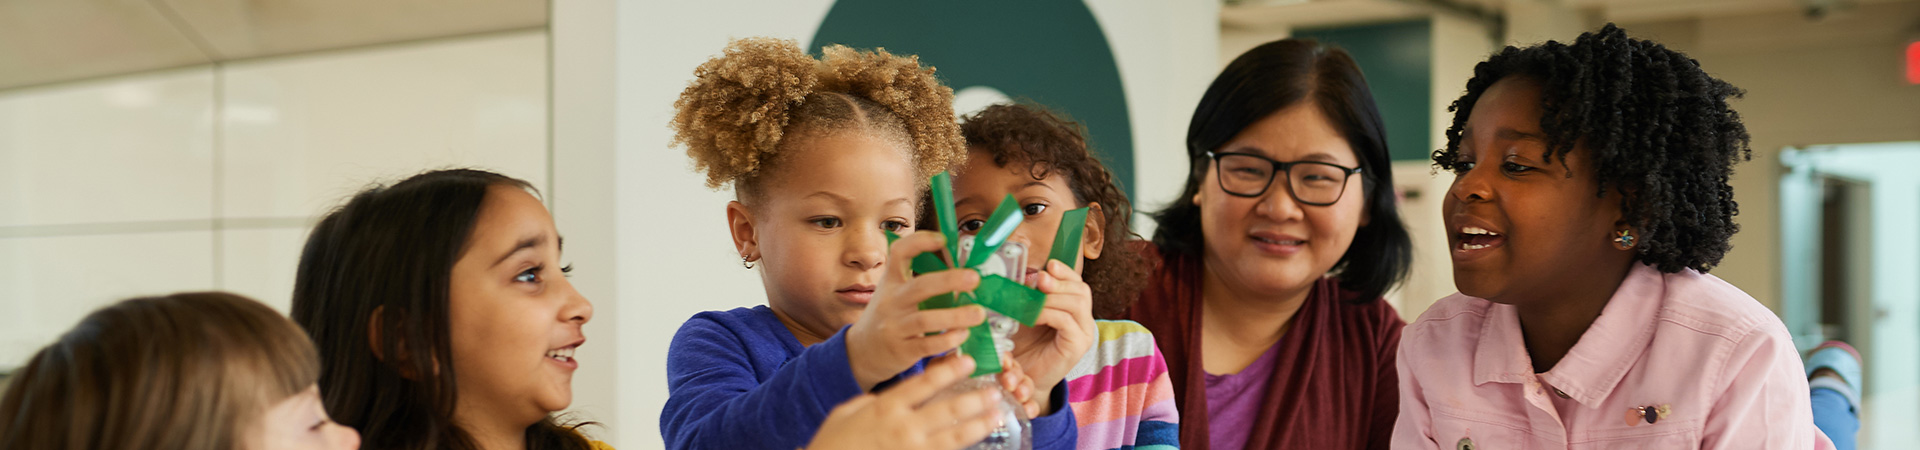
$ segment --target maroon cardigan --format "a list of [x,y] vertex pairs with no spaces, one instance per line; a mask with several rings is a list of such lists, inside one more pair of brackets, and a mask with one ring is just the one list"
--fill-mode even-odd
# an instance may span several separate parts
[[[1357,294],[1341,289],[1335,278],[1322,278],[1292,320],[1292,326],[1279,340],[1273,377],[1247,441],[1247,449],[1387,449],[1398,412],[1397,379],[1395,357],[1404,322],[1390,305],[1378,298],[1355,304]],[[1209,449],[1208,417],[1201,349],[1201,264],[1193,258],[1175,258],[1162,262],[1154,248],[1148,248],[1145,255],[1153,266],[1150,282],[1138,301],[1119,317],[1139,322],[1152,331],[1165,358],[1181,416],[1180,443],[1183,449]]]

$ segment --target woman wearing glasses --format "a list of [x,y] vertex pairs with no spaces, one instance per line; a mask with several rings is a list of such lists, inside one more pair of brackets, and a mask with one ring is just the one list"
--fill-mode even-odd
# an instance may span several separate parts
[[1146,325],[1160,340],[1181,411],[1181,447],[1202,449],[1277,448],[1386,449],[1397,413],[1395,352],[1404,322],[1380,296],[1404,278],[1410,261],[1410,241],[1397,213],[1382,122],[1362,74],[1346,51],[1308,41],[1288,39],[1265,44],[1238,57],[1211,83],[1192,118],[1186,143],[1192,169],[1179,200],[1154,216],[1158,224],[1149,253],[1159,257],[1150,286],[1123,316]]

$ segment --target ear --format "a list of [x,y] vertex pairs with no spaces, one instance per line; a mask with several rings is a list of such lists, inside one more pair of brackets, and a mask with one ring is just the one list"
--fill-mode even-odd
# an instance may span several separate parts
[[[1082,236],[1082,255],[1084,259],[1098,259],[1104,250],[1105,236],[1105,225],[1106,219],[1103,208],[1099,203],[1095,202],[1086,205],[1089,209]],[[1084,266],[1076,263],[1076,266]]]
[[368,340],[369,350],[376,360],[385,361],[386,359],[382,347],[383,338],[381,330],[383,321],[384,305],[377,306],[370,315],[368,326]]
[[757,240],[751,210],[738,200],[728,202],[726,213],[729,230],[738,254],[748,261],[754,261],[759,259]]
[[419,374],[414,368],[410,355],[406,353],[406,347],[404,342],[399,342],[393,347],[401,351],[394,360],[389,361],[383,351],[384,345],[383,324],[385,319],[384,312],[385,305],[376,307],[370,315],[368,327],[369,339],[369,349],[376,359],[397,370],[403,378],[416,381],[420,379]]

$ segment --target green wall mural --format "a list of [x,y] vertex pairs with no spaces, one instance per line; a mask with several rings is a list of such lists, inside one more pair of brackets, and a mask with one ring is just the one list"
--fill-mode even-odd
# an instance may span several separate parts
[[1294,37],[1311,38],[1343,47],[1353,56],[1365,75],[1385,125],[1390,155],[1395,160],[1427,160],[1433,149],[1429,142],[1432,108],[1431,92],[1432,42],[1431,21],[1423,19],[1417,21],[1345,27],[1294,30]]
[[1083,2],[1060,0],[984,0],[961,2],[914,0],[842,0],[835,3],[807,48],[816,52],[824,45],[841,44],[859,48],[885,47],[889,52],[919,55],[923,64],[937,67],[939,76],[957,92],[973,86],[989,86],[1016,100],[1027,99],[1067,115],[1086,126],[1091,146],[1131,197],[1134,181],[1132,130],[1119,70],[1101,27]]

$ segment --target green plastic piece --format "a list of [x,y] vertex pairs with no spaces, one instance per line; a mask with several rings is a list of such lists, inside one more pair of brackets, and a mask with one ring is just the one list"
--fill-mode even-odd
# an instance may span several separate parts
[[980,284],[972,294],[973,301],[989,309],[1014,319],[1022,324],[1030,327],[1034,326],[1044,306],[1045,294],[1037,290],[997,275],[987,275],[982,278]]
[[950,173],[943,172],[931,178],[931,194],[935,209],[937,223],[946,240],[947,254],[949,258],[957,258],[959,239],[957,225],[952,219],[956,216],[955,209],[955,203]]
[[[974,269],[999,249],[1025,219],[1016,202],[1010,194],[1004,199],[977,235],[968,260],[955,267],[951,258],[958,254],[958,235],[950,173],[941,173],[931,179],[932,197],[939,229],[947,239],[946,257],[929,252],[916,255],[910,268],[917,273],[928,273],[957,268]],[[980,284],[972,292],[939,294],[918,303],[919,310],[952,308],[977,303],[986,309],[1008,316],[1027,326],[1034,326],[1045,303],[1045,294],[999,275],[982,276]],[[958,349],[976,362],[975,376],[1000,372],[1003,368],[994,345],[990,326],[984,321],[970,328],[970,336]],[[1081,226],[1074,225],[1072,242],[1078,243]],[[889,231],[887,235],[889,246],[901,237]],[[1077,222],[1084,223],[1086,213],[1084,208],[1079,211]],[[1077,257],[1078,248],[1076,244],[1070,251]],[[1057,243],[1055,253],[1059,252]]]
[[977,376],[998,373],[1003,369],[992,339],[990,326],[984,322],[969,329],[969,335],[965,342],[960,346],[960,351],[975,361],[976,367],[971,376]]
[[1084,207],[1063,213],[1049,255],[1049,259],[1061,261],[1072,269],[1077,269],[1082,238],[1090,208]]
[[1012,195],[1008,195],[1000,203],[985,224],[976,232],[973,246],[964,267],[975,267],[985,262],[1005,243],[1007,239],[1023,222],[1024,217],[1017,202]]

